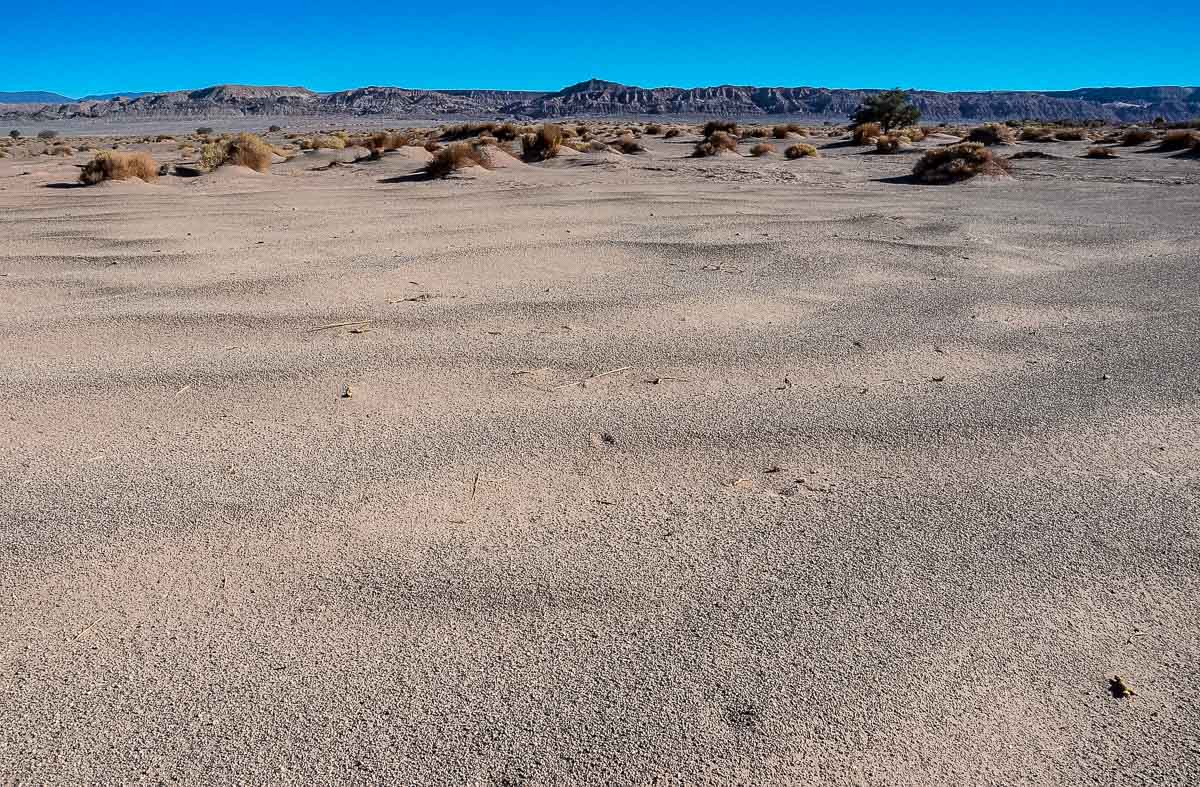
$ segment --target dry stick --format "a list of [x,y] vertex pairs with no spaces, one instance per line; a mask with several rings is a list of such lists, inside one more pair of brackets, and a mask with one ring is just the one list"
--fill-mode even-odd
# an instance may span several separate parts
[[74,639],[74,641],[78,641],[82,637],[91,630],[102,620],[104,616],[103,615],[96,618],[93,622],[80,632]]
[[594,380],[603,377],[632,369],[633,367],[629,366],[619,367],[590,377],[583,380],[566,383],[551,389],[550,390],[554,391],[574,385],[577,385],[585,383],[590,380]]
[[315,327],[308,330],[308,332],[313,332],[340,327],[343,327],[353,325],[360,325],[369,323],[371,320],[361,320],[359,321],[352,321],[329,324]]
[[477,470],[475,473],[473,483],[471,488],[470,499],[472,502],[475,498],[478,482],[480,477],[480,472]]

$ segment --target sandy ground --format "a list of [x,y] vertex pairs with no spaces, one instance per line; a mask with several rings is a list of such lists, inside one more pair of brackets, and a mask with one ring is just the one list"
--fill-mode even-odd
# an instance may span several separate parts
[[[694,136],[634,156],[584,155],[431,181],[418,178],[419,150],[318,172],[324,153],[278,165],[270,176],[226,169],[210,176],[65,189],[81,159],[0,159],[0,777],[16,782],[619,784],[660,782],[837,785],[1193,784],[1200,780],[1200,233],[1200,161],[1133,149],[1112,162],[1082,159],[1083,142],[1036,146],[1061,158],[1016,162],[1015,176],[936,188],[903,182],[916,153],[882,156],[834,145],[818,160],[687,158]],[[1107,680],[1119,673],[1138,694],[1116,700]]]

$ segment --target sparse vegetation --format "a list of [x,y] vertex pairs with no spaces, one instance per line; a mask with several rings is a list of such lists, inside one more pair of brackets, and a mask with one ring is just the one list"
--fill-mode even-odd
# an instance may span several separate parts
[[53,130],[46,129],[38,132],[37,138],[41,140],[50,140],[55,138],[58,136],[58,132]]
[[775,150],[771,144],[763,142],[759,142],[750,148],[750,155],[756,157],[760,157],[773,154]]
[[1110,147],[1099,146],[1089,147],[1085,155],[1087,158],[1115,158],[1119,156],[1116,150]]
[[789,159],[797,159],[807,157],[819,157],[819,153],[816,147],[810,144],[800,143],[789,146],[785,151],[785,156]]
[[522,135],[522,155],[526,160],[535,161],[542,161],[557,156],[563,140],[562,127],[552,123],[547,123],[540,126],[534,133]]
[[717,130],[696,145],[693,153],[694,157],[703,157],[719,155],[723,152],[735,152],[737,148],[737,138],[728,132]]
[[715,133],[720,132],[736,136],[738,132],[737,122],[730,120],[710,120],[704,126],[701,133],[706,138],[712,137]]
[[346,140],[342,137],[334,135],[320,135],[309,139],[303,140],[301,144],[301,149],[312,150],[327,149],[340,150],[346,148]]
[[859,106],[851,116],[852,123],[857,127],[869,123],[877,123],[885,134],[895,127],[915,125],[920,117],[920,110],[910,102],[906,93],[898,88],[867,97]]
[[1054,133],[1055,138],[1064,141],[1083,141],[1088,139],[1087,130],[1082,128],[1066,128],[1056,130]]
[[472,166],[488,167],[490,162],[489,155],[486,146],[472,144],[465,142],[455,142],[443,148],[436,153],[433,159],[426,164],[424,168],[425,173],[432,177],[445,177],[458,170]]
[[754,127],[744,131],[742,135],[746,138],[766,138],[770,133],[765,127]]
[[258,136],[250,133],[241,133],[224,143],[226,147],[226,155],[223,163],[247,167],[261,173],[267,173],[271,164],[273,152],[271,147]]
[[146,182],[152,182],[157,179],[159,168],[157,163],[148,153],[136,152],[114,152],[102,151],[82,168],[79,178],[82,183],[92,185],[105,180],[124,180],[132,178],[139,178]]
[[665,139],[669,139],[677,137],[681,135],[681,130],[677,128],[669,128],[664,132],[663,137]]
[[644,133],[648,135],[659,135],[663,133],[663,125],[656,123],[650,123],[645,126]]
[[873,144],[879,137],[883,135],[883,130],[880,124],[872,121],[863,123],[854,127],[851,132],[853,145],[862,145]]
[[1121,137],[1121,144],[1125,146],[1136,146],[1151,141],[1155,138],[1155,133],[1147,129],[1136,128],[1126,130]]
[[1184,150],[1191,148],[1196,149],[1200,135],[1192,131],[1184,129],[1168,131],[1159,144],[1158,149],[1165,152]]
[[610,143],[612,147],[625,154],[631,154],[644,152],[646,148],[631,135],[624,135]]
[[983,143],[976,142],[964,142],[948,146],[936,148],[927,151],[915,164],[913,174],[922,182],[932,184],[944,184],[965,180],[981,174],[992,175],[1000,175],[1006,173],[1009,165],[1003,160],[996,159]]
[[1042,143],[1048,143],[1056,141],[1053,130],[1045,127],[1030,126],[1022,129],[1019,136],[1020,141]]
[[277,125],[270,125],[268,129],[268,133],[273,133],[278,132],[282,130],[281,126]]
[[988,146],[1003,144],[1015,144],[1015,134],[1009,126],[1002,124],[987,124],[971,129],[968,133],[965,142],[982,144]]
[[198,135],[205,136],[210,135],[214,133],[214,129],[211,127],[203,126],[197,128],[195,133]]
[[20,131],[16,129],[12,129],[9,133],[9,137],[13,139],[19,139],[22,135]]
[[876,153],[889,154],[898,152],[904,145],[910,143],[907,137],[897,134],[879,136],[876,140]]

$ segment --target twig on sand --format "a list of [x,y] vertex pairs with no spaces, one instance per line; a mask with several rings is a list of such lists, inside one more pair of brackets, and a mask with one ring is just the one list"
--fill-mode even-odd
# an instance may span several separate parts
[[470,494],[470,500],[474,501],[480,476],[480,472],[476,470],[473,481]]
[[554,391],[575,385],[584,385],[588,381],[597,379],[632,369],[634,367],[628,366],[623,366],[599,374],[595,374],[590,377],[583,380],[569,382],[551,389],[549,389]]
[[350,321],[334,323],[315,327],[308,330],[308,332],[313,332],[335,328],[356,325],[364,325],[370,322],[369,320],[361,320],[357,321]]
[[184,393],[190,389],[193,385],[189,384],[182,388],[175,394],[175,398],[177,398]]
[[105,617],[101,615],[85,628],[77,634],[73,641],[78,641],[86,634],[94,628]]
[[658,385],[664,381],[690,381],[689,378],[666,376],[662,376],[647,380],[646,383]]

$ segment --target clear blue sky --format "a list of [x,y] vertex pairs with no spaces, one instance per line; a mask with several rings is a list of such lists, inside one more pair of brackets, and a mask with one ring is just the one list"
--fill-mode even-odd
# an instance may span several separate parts
[[947,89],[1067,89],[1084,86],[1200,84],[1200,7],[1194,1],[1170,0],[1135,6],[1113,0],[1016,0],[1010,3],[844,1],[818,4],[732,3],[721,0],[614,0],[577,4],[545,2],[369,3],[364,5],[297,0],[271,5],[118,0],[103,4],[66,0],[49,6],[28,1],[9,4],[3,17],[4,68],[0,70],[0,91],[47,90],[74,97],[89,93],[189,89],[224,83],[301,85],[323,92],[373,84],[425,88],[490,88],[554,90],[592,76],[641,86],[734,84]]

